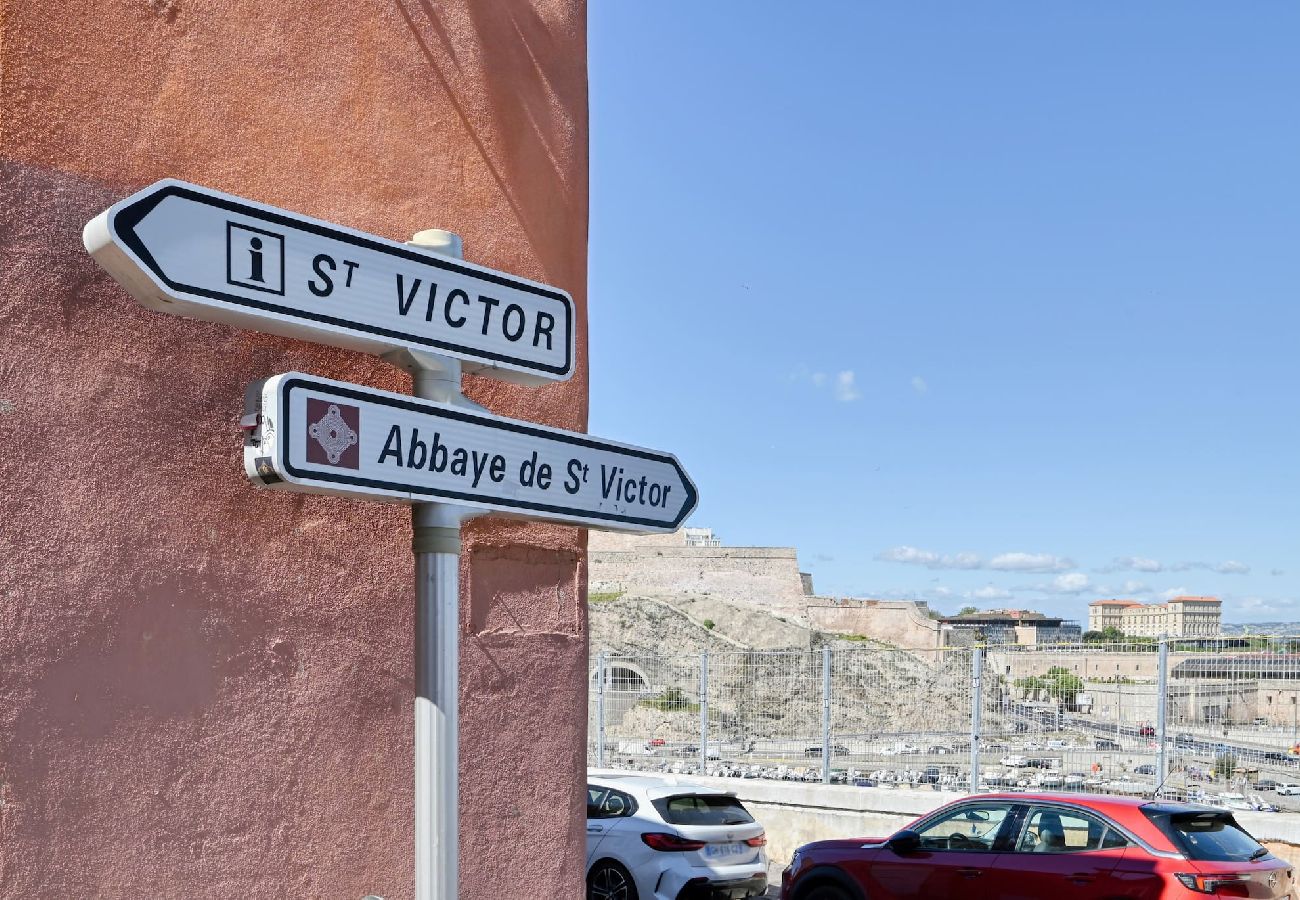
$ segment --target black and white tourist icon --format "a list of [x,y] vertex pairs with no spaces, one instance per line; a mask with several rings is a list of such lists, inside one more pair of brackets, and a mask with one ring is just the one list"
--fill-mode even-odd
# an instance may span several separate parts
[[227,221],[227,283],[279,295],[284,295],[284,239],[282,235],[249,226]]

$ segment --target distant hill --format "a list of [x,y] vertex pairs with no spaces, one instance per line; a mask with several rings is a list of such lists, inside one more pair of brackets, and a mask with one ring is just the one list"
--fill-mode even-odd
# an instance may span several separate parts
[[1262,622],[1243,624],[1223,623],[1222,628],[1222,634],[1235,636],[1247,634],[1253,635],[1280,636],[1293,636],[1300,635],[1300,622]]

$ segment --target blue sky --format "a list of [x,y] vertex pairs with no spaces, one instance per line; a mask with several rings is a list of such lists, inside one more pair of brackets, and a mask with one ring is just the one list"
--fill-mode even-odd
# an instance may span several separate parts
[[592,433],[675,452],[702,489],[693,524],[713,527],[728,544],[794,545],[821,594],[925,598],[938,608],[1017,606],[1084,616],[1087,601],[1111,595],[1156,600],[1171,592],[1221,595],[1227,621],[1300,620],[1300,400],[1300,123],[1294,91],[1300,82],[1300,5],[1280,3],[777,3],[602,2],[590,4]]

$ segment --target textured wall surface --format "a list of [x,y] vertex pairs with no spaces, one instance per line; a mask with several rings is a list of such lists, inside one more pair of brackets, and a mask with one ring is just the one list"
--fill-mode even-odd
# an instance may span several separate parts
[[[495,411],[572,429],[586,426],[585,284],[587,208],[585,7],[581,0],[357,0],[270,4],[239,0],[0,0],[0,483],[0,897],[410,897],[412,893],[412,585],[408,514],[405,508],[256,491],[244,480],[237,423],[247,382],[290,369],[405,391],[409,379],[369,356],[143,311],[81,249],[81,226],[113,201],[160,177],[175,176],[403,241],[415,230],[439,226],[461,232],[469,259],[564,287],[580,304],[579,375],[564,385],[525,389],[467,377],[466,392]],[[586,645],[584,532],[483,518],[467,526],[462,576],[462,898],[514,897],[522,873],[532,896],[578,897],[582,878]]]
[[593,549],[589,555],[592,591],[630,590],[638,593],[709,595],[787,610],[801,612],[806,598],[794,548],[752,548],[726,547],[714,548],[665,546],[659,549],[651,547],[630,551]]
[[805,609],[805,614],[814,627],[833,632],[864,635],[905,649],[934,649],[940,646],[940,623],[928,617],[911,601],[862,601],[847,600],[825,605],[810,603]]

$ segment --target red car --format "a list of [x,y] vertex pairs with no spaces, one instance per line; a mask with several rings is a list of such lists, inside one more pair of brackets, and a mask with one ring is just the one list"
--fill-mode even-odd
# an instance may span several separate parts
[[799,847],[783,875],[781,900],[1113,900],[1196,900],[1207,897],[1290,898],[1293,884],[1292,866],[1271,854],[1237,824],[1230,811],[1181,803],[1085,794],[1012,794],[972,795],[925,815],[888,839],[824,840]]

